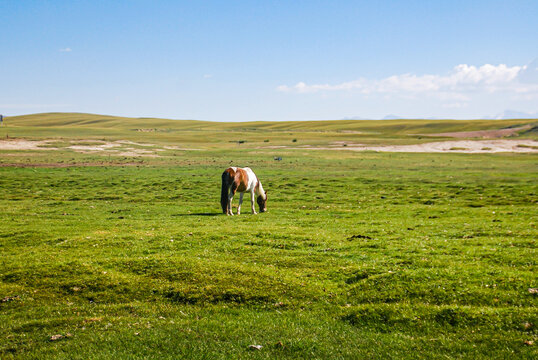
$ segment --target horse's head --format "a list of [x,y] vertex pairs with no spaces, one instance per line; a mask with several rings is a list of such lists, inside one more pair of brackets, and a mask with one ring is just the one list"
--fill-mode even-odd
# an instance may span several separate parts
[[262,212],[268,211],[267,210],[267,193],[266,191],[263,195],[259,195],[257,198],[257,202],[259,207],[259,211]]

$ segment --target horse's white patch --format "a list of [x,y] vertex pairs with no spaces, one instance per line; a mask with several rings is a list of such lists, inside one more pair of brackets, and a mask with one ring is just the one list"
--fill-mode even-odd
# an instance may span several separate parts
[[250,192],[254,192],[255,190],[256,185],[258,181],[257,177],[254,173],[250,168],[247,167],[242,169],[245,170],[248,179],[247,182],[247,187],[246,191]]

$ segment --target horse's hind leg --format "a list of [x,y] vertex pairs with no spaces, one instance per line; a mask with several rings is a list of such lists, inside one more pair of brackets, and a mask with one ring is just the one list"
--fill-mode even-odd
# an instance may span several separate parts
[[237,211],[237,215],[240,215],[241,207],[243,200],[244,193],[240,193],[239,203],[238,206]]
[[235,194],[236,189],[232,186],[229,193],[228,198],[228,210],[227,215],[229,215],[233,216],[232,204],[233,198]]

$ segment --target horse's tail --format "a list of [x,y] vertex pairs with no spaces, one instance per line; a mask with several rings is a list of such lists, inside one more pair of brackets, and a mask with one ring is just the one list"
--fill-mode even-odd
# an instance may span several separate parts
[[227,214],[228,210],[228,193],[230,185],[230,176],[227,171],[224,171],[222,175],[221,196],[221,206],[224,214]]

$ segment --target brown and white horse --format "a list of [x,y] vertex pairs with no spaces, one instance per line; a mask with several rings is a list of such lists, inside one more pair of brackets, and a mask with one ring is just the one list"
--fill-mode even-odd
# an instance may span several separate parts
[[243,197],[245,192],[250,192],[251,198],[251,206],[252,214],[256,214],[254,202],[255,195],[261,213],[266,211],[267,193],[263,188],[261,183],[257,177],[251,169],[247,167],[246,168],[230,167],[224,171],[222,175],[221,198],[221,204],[223,212],[228,215],[233,215],[232,206],[232,201],[237,190],[240,194],[239,204],[237,210],[237,215],[240,214]]

